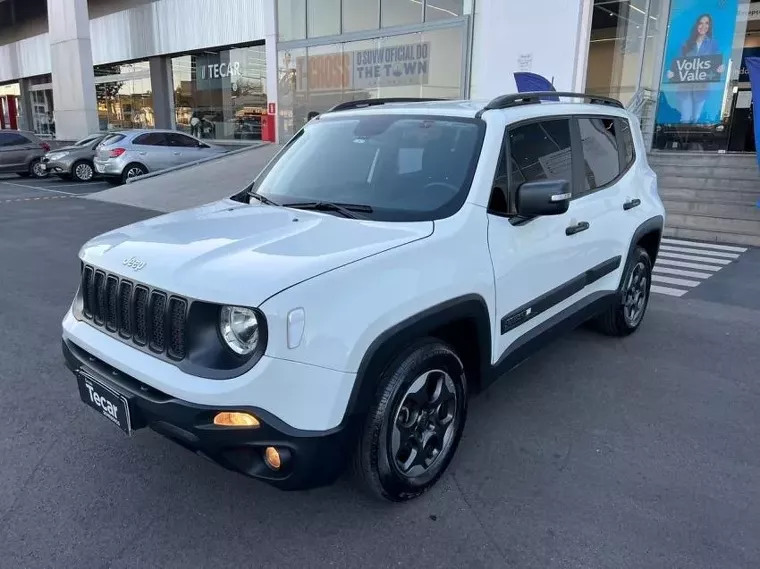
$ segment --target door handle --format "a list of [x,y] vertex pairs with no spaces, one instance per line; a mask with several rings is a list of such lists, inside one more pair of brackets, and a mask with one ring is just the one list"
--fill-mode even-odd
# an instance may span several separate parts
[[181,152],[173,152],[173,155],[177,156],[181,155]]
[[626,211],[638,206],[642,203],[640,199],[634,199],[632,200],[626,201],[623,205],[623,209],[626,210]]
[[138,154],[142,156],[144,156],[148,153],[144,152],[139,152]]
[[565,231],[566,235],[569,236],[576,234],[589,229],[590,225],[588,222],[583,221],[571,226],[567,227]]

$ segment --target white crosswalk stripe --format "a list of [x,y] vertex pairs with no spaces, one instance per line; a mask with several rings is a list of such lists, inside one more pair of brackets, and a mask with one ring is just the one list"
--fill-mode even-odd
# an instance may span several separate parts
[[657,294],[679,297],[696,287],[703,281],[709,278],[725,267],[739,259],[742,253],[748,250],[744,247],[732,246],[667,238],[663,238],[659,254],[653,270],[651,292]]

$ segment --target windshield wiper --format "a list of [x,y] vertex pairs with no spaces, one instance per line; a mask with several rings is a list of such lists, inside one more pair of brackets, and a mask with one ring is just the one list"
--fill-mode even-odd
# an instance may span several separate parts
[[266,197],[255,192],[251,188],[245,193],[249,198],[249,204],[250,202],[250,198],[256,199],[262,203],[266,205],[275,206],[281,206],[279,204]]
[[285,207],[308,210],[327,211],[334,211],[342,214],[344,217],[356,219],[365,218],[365,216],[356,215],[354,212],[365,213],[372,213],[373,209],[370,205],[337,203],[321,201],[304,202],[284,204]]

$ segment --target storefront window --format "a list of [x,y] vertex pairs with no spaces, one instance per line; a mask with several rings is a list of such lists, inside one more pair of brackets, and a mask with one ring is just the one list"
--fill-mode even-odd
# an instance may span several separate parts
[[668,36],[665,48],[661,87],[656,118],[654,146],[660,149],[722,151],[733,150],[746,151],[746,132],[742,132],[741,140],[731,134],[736,128],[743,129],[748,121],[749,106],[739,94],[750,89],[742,84],[740,71],[742,55],[752,34],[747,35],[748,12],[746,3],[735,0],[702,0],[698,2],[683,0],[673,0],[671,5]]
[[462,16],[464,12],[464,0],[427,0],[425,11],[425,21],[427,22],[439,20],[443,20]]
[[342,5],[343,29],[343,33],[377,29],[379,27],[380,11],[379,13],[380,4],[379,0],[343,0]]
[[32,130],[37,134],[45,136],[55,136],[55,124],[54,115],[53,96],[52,89],[44,89],[42,90],[31,90]]
[[387,27],[403,25],[421,24],[423,20],[423,4],[422,0],[381,0],[381,23],[382,27]]
[[99,126],[101,131],[154,128],[155,124],[149,62],[144,61],[135,63],[103,65],[95,67],[95,87],[99,120]]
[[306,35],[306,0],[277,0],[278,37],[279,41],[288,41],[305,39]]
[[383,97],[411,97],[460,98],[464,93],[463,60],[464,26],[457,26],[453,28],[301,49],[282,51],[278,54],[280,90],[279,111],[281,137],[288,138],[304,125],[312,113],[321,113],[343,101]]
[[172,70],[174,82],[176,122],[177,129],[201,138],[256,140],[261,139],[261,116],[267,113],[265,47],[257,46],[215,51],[208,50],[197,54],[180,56],[172,59]]
[[308,15],[307,19],[308,27],[308,37],[316,37],[334,35],[340,34],[341,12],[341,0],[319,0],[316,2],[312,0],[308,4]]

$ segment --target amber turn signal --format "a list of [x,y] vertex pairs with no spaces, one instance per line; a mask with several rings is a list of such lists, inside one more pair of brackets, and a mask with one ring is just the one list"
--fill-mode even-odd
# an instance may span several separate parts
[[215,425],[221,426],[242,427],[256,428],[260,426],[259,420],[251,414],[242,412],[220,412],[215,416],[213,421]]

